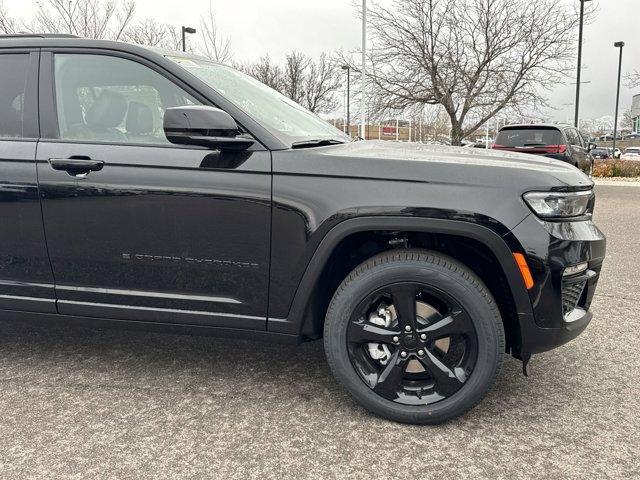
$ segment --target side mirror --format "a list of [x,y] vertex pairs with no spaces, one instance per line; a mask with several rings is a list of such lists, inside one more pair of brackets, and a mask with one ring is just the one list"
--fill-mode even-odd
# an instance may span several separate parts
[[240,131],[234,119],[228,114],[220,109],[208,106],[181,106],[168,108],[165,112],[163,126],[166,137],[172,143],[177,144],[205,146],[223,151],[238,151],[245,150],[255,143],[251,138],[239,137]]
[[598,146],[594,143],[589,143],[588,146],[588,151],[590,151],[596,148]]

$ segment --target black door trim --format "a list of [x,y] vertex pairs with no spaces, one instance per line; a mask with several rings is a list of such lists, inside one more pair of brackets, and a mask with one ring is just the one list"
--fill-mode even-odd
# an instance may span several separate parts
[[57,300],[58,312],[62,315],[66,315],[136,321],[153,322],[171,324],[182,324],[241,329],[259,330],[266,331],[266,322],[265,317],[203,311],[140,306],[134,305],[111,304],[68,300]]

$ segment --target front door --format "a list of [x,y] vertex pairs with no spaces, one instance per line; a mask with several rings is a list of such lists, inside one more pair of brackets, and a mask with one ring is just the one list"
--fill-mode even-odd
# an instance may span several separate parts
[[0,275],[0,310],[12,310],[51,313],[56,313],[53,276],[46,249],[37,183],[35,158],[38,135],[37,106],[38,51],[1,49],[0,54]]
[[[45,231],[53,270],[60,313],[105,318],[257,329],[266,328],[271,186],[269,152],[258,146],[247,152],[227,154],[202,148],[183,147],[169,144],[162,131],[163,110],[172,106],[201,103],[203,99],[158,71],[136,60],[107,54],[42,52],[42,66],[53,78],[43,77],[41,88],[55,99],[50,109],[56,113],[48,119],[47,137],[38,144],[37,163]],[[42,117],[47,118],[45,105]]]

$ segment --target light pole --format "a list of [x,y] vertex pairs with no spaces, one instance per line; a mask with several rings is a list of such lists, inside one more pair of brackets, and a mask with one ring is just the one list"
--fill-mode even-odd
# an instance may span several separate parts
[[350,130],[350,65],[343,65],[341,68],[347,72],[347,89],[346,110],[346,114],[347,132],[346,132],[349,136],[351,135]]
[[614,43],[614,47],[619,48],[619,60],[617,82],[616,101],[614,121],[613,146],[613,154],[615,159],[615,155],[617,132],[618,115],[619,103],[620,86],[621,76],[622,56],[623,48],[625,44],[622,40]]
[[489,123],[487,120],[486,124],[486,128],[485,143],[485,149],[489,149],[489,137],[490,133],[489,128]]
[[575,108],[574,121],[574,126],[578,129],[579,115],[579,102],[580,96],[581,74],[582,47],[583,39],[584,11],[584,3],[592,0],[580,0],[580,14],[579,29],[578,50],[577,69],[576,92]]
[[366,18],[367,10],[366,0],[362,0],[362,67],[361,96],[361,132],[360,136],[362,139],[366,139],[366,98],[365,94],[366,84],[366,28],[367,22]]
[[182,51],[186,53],[186,34],[193,34],[197,33],[195,28],[182,26]]

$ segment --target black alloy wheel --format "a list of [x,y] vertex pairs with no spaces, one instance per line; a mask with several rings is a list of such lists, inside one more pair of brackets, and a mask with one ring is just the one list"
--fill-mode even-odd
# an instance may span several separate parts
[[[364,382],[375,392],[388,400],[407,405],[427,405],[451,396],[461,388],[473,370],[477,356],[477,339],[472,320],[459,302],[444,292],[421,283],[398,283],[378,290],[367,296],[354,311],[347,330],[347,342],[351,362]],[[382,355],[372,354],[372,344]],[[381,319],[388,320],[389,326],[382,325]]]
[[422,424],[440,423],[460,415],[475,406],[485,395],[497,377],[505,348],[504,329],[498,309],[488,289],[471,270],[450,257],[436,252],[406,249],[382,253],[364,262],[349,274],[335,292],[327,312],[324,329],[325,352],[334,376],[357,401],[373,413],[395,421]]

